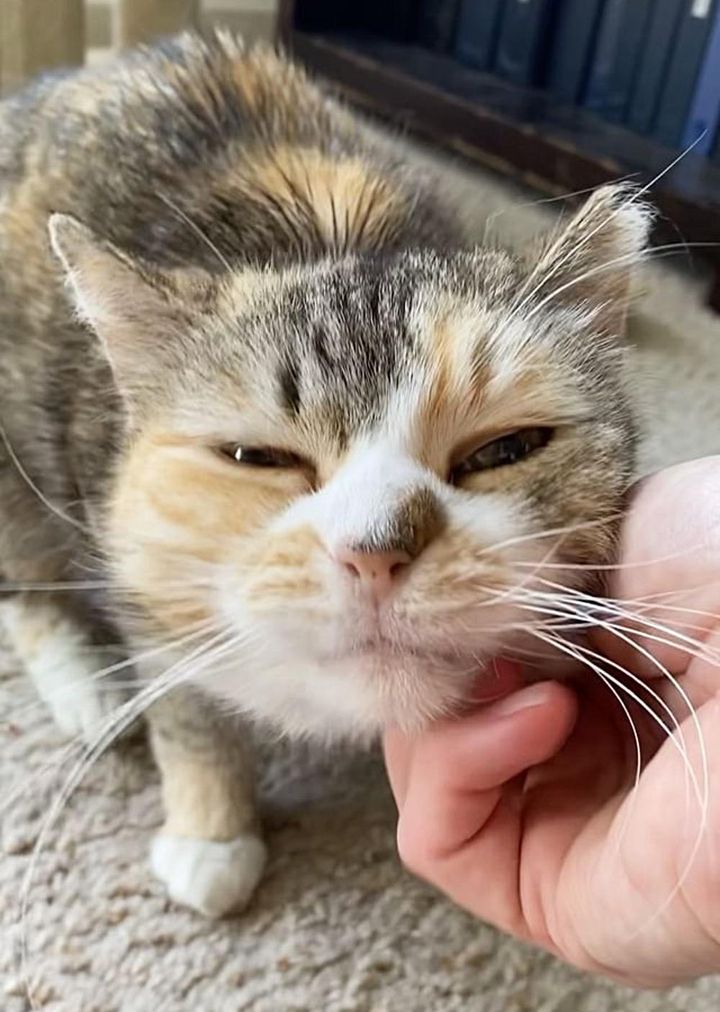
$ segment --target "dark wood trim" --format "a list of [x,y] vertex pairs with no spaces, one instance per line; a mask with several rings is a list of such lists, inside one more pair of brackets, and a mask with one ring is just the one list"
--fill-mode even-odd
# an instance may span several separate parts
[[[629,131],[605,122],[575,107],[557,107],[545,93],[518,88],[468,69],[449,58],[411,46],[370,38],[342,39],[293,31],[291,25],[293,3],[286,2],[285,42],[305,65],[334,82],[347,97],[367,110],[483,164],[552,194],[571,193],[626,176],[647,183],[666,169],[677,154]],[[717,243],[720,239],[720,168],[692,153],[654,184],[651,195],[661,212],[654,238],[659,242]],[[712,303],[720,309],[720,249],[710,248],[698,250],[717,273]]]
[[276,21],[276,40],[281,45],[289,48],[291,45],[291,38],[296,5],[296,0],[279,0],[278,11]]
[[708,296],[708,304],[715,312],[720,313],[720,263],[716,268],[714,276],[714,280]]

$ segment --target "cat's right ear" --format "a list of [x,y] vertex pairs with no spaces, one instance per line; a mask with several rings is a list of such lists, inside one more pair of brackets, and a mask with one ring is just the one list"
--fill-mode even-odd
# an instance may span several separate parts
[[597,329],[618,338],[623,333],[632,294],[632,274],[644,257],[654,216],[653,208],[641,199],[643,191],[626,184],[612,184],[598,188],[566,224],[560,226],[542,242],[540,249],[534,253],[534,260],[525,287],[538,305],[571,305],[592,313]]
[[[101,340],[121,392],[130,397],[140,394],[159,370],[189,326],[188,296],[170,275],[163,275],[134,260],[124,252],[97,237],[91,230],[68,214],[52,214],[49,229],[52,247],[65,269],[68,284],[78,316],[94,330]],[[192,301],[197,312],[201,298]]]

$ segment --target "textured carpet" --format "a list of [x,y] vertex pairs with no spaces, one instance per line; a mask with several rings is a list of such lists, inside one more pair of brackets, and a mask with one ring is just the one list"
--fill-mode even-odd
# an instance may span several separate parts
[[[269,873],[248,912],[233,921],[210,923],[169,903],[147,869],[148,840],[159,822],[157,779],[142,742],[132,742],[103,757],[75,794],[61,822],[49,831],[33,877],[26,915],[27,965],[37,1006],[48,1012],[510,1012],[716,1012],[720,1006],[720,979],[660,994],[630,991],[578,974],[537,951],[516,944],[468,917],[401,871],[394,852],[394,812],[377,758],[266,745],[262,794],[271,854]],[[720,449],[720,321],[701,310],[702,278],[653,268],[647,274],[642,318],[633,325],[635,389],[649,421],[642,467],[646,468]],[[0,797],[2,824],[0,864],[0,1009],[23,1012],[30,1007],[19,966],[22,943],[19,921],[22,885],[43,820],[69,767],[61,739],[6,656],[0,655]],[[522,206],[529,196],[488,176],[442,161],[445,176],[456,181],[478,236],[491,215],[490,233],[519,246],[559,205]]]

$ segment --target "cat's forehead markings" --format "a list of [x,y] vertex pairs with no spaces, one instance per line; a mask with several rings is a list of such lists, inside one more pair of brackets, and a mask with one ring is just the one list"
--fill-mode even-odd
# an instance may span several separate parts
[[270,296],[280,287],[281,279],[265,271],[251,267],[243,267],[242,269],[229,274],[218,288],[217,297],[218,312],[221,318],[231,319],[238,316],[253,298],[258,295]]
[[297,207],[301,208],[325,241],[338,251],[367,244],[387,227],[387,222],[403,211],[406,199],[379,171],[362,159],[346,155],[332,157],[318,148],[309,148],[280,144],[255,157],[247,156],[239,173],[232,169],[226,180],[228,187],[250,197],[274,212],[276,223],[297,236]]
[[455,364],[455,335],[452,323],[448,316],[444,314],[430,329],[430,343],[436,369],[434,388],[434,396],[439,402],[448,397],[455,384],[456,373]]
[[454,399],[480,393],[488,378],[484,353],[489,334],[496,323],[490,315],[474,306],[459,306],[445,311],[425,328],[425,339],[431,362],[433,374],[430,380],[432,387],[429,393],[428,410],[432,412],[450,404]]
[[277,378],[279,390],[280,403],[287,414],[293,417],[299,414],[301,407],[300,374],[300,366],[294,354],[288,351],[282,358],[277,370]]
[[311,337],[311,341],[316,361],[324,374],[329,373],[334,364],[328,348],[328,337],[324,327],[320,325],[316,325],[313,329]]

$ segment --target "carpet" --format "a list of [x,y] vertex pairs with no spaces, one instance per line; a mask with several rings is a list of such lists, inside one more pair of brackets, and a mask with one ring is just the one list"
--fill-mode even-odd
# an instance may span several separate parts
[[[47,833],[28,897],[26,922],[27,966],[36,1006],[46,1012],[675,1012],[716,1012],[720,1005],[719,978],[662,993],[636,992],[577,973],[542,953],[512,941],[470,918],[400,869],[394,849],[394,811],[378,756],[263,743],[262,803],[271,855],[268,873],[250,908],[236,919],[213,924],[172,905],[149,873],[146,849],[160,818],[157,778],[143,741],[130,741],[101,758],[71,799],[62,819]],[[656,266],[645,270],[639,311],[632,325],[632,386],[644,419],[642,470],[720,449],[720,320],[701,308],[706,279],[680,262],[674,270]],[[30,1006],[19,965],[23,943],[20,920],[22,886],[43,821],[72,762],[61,739],[8,655],[0,653],[0,982],[0,1007],[7,1012],[26,1012]],[[435,164],[458,191],[475,235],[488,233],[517,248],[555,216],[559,203],[528,204],[533,195],[456,161],[418,148],[417,158]]]

